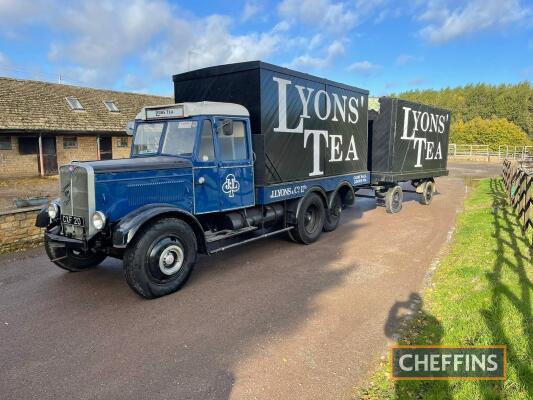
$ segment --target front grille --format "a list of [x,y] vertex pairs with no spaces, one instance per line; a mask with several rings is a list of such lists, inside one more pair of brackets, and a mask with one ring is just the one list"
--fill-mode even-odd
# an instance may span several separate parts
[[92,231],[89,218],[94,207],[94,175],[92,168],[83,166],[78,164],[71,164],[60,167],[59,171],[60,183],[60,190],[61,212],[64,215],[70,215],[84,218],[85,227],[79,227],[66,224],[62,224],[62,231],[64,235],[78,239],[82,239],[91,235]]

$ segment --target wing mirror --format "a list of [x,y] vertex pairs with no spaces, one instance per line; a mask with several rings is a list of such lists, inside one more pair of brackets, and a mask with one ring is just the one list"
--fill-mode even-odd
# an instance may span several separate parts
[[224,119],[219,127],[219,128],[225,136],[229,136],[233,135],[233,120],[229,119]]
[[135,121],[128,121],[127,124],[126,131],[127,135],[132,136],[133,136],[135,125]]

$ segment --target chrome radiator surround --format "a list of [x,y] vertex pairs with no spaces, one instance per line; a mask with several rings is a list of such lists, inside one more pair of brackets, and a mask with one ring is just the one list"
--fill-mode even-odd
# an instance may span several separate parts
[[60,193],[61,214],[74,216],[83,217],[85,227],[79,227],[62,223],[62,235],[82,240],[92,237],[98,231],[92,226],[90,218],[95,211],[95,186],[94,171],[91,166],[80,163],[73,162],[59,168]]

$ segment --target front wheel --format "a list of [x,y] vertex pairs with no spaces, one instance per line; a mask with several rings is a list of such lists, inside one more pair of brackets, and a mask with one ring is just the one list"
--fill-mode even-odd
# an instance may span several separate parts
[[45,237],[44,242],[45,251],[52,262],[61,268],[73,272],[80,272],[94,267],[100,264],[107,256],[103,253],[90,250],[85,252],[69,248],[63,245],[58,244]]
[[402,209],[403,196],[403,192],[402,188],[398,185],[390,188],[386,191],[385,200],[385,207],[387,212],[392,214],[397,213]]
[[420,196],[420,203],[424,205],[429,205],[432,201],[433,196],[435,191],[435,186],[434,182],[430,181],[426,181],[423,185],[422,192]]
[[177,291],[185,284],[191,273],[196,262],[197,250],[197,241],[194,233],[188,224],[181,220],[173,218],[165,218],[151,224],[141,231],[126,250],[124,257],[124,272],[127,282],[132,289],[140,295],[146,298],[154,298],[163,296]]

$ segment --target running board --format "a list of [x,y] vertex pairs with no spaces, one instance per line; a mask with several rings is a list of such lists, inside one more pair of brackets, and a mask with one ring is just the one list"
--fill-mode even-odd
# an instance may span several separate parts
[[259,229],[255,226],[245,227],[240,229],[234,230],[230,230],[228,229],[206,234],[206,243],[210,243],[226,239],[242,234],[253,231]]
[[262,235],[247,239],[243,241],[236,243],[231,244],[209,251],[209,254],[213,254],[224,251],[231,248],[235,247],[255,241],[261,239],[265,238],[285,232],[292,230],[294,227],[290,226],[292,227],[283,228],[283,229],[267,233]]

